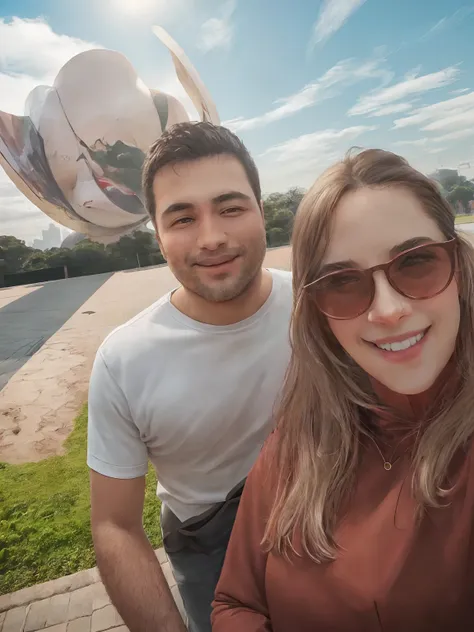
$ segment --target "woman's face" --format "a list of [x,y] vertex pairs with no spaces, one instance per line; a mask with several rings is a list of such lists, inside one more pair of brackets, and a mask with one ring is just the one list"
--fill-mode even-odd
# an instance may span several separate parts
[[[426,300],[411,300],[401,295],[389,284],[383,271],[376,271],[373,276],[375,284],[375,296],[369,310],[352,320],[328,320],[330,328],[342,347],[367,373],[393,391],[402,394],[416,394],[425,391],[432,385],[447,363],[454,350],[459,327],[460,311],[457,281],[455,277],[441,294]],[[447,240],[436,224],[424,211],[420,203],[412,193],[405,189],[393,187],[380,189],[363,188],[345,195],[336,208],[330,243],[323,264],[351,261],[353,267],[364,269],[390,261],[399,247],[409,240],[424,238],[436,241]],[[424,336],[408,351],[396,348],[404,345],[394,344]],[[376,346],[384,344],[385,349]]]

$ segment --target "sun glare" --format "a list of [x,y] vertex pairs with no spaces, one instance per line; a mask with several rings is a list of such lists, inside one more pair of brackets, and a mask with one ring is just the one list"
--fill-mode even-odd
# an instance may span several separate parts
[[112,4],[116,10],[124,14],[131,15],[143,15],[151,12],[156,8],[159,3],[158,0],[112,0]]

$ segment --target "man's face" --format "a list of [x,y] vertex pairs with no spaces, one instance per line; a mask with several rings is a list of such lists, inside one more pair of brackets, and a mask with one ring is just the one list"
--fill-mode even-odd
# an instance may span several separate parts
[[157,235],[161,250],[171,270],[183,287],[208,301],[217,302],[232,300],[246,291],[261,270],[266,248],[266,236],[262,209],[253,192],[243,167],[237,159],[231,156],[221,155],[165,167],[156,174],[154,184]]

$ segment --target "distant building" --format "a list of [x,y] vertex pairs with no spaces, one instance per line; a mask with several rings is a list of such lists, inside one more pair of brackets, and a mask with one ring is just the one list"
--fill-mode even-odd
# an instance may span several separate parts
[[1,248],[0,249],[0,288],[4,287],[4,286],[5,280],[4,282],[5,270],[6,266],[3,257],[3,252]]
[[45,250],[56,247],[60,247],[61,243],[61,232],[59,228],[53,224],[51,222],[46,230],[45,228],[42,232],[42,238],[33,240],[32,247],[36,249]]
[[61,248],[66,248],[71,249],[75,247],[80,242],[87,238],[86,235],[80,233],[74,232],[70,232],[66,237],[61,244]]
[[431,178],[437,180],[438,182],[442,182],[446,180],[446,179],[450,179],[457,180],[458,176],[458,169],[440,168],[430,175]]

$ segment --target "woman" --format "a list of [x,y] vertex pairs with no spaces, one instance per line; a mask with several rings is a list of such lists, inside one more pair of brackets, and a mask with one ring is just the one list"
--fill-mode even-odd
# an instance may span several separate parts
[[325,172],[307,193],[297,213],[293,236],[294,314],[292,326],[293,352],[275,430],[248,478],[214,603],[213,626],[214,632],[362,632],[461,631],[474,629],[474,466],[472,462],[474,422],[474,254],[470,243],[456,234],[452,211],[433,183],[398,156],[378,149],[351,155]]

